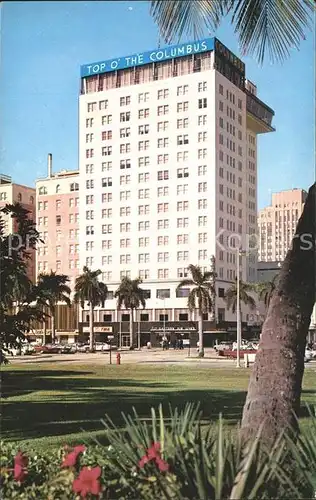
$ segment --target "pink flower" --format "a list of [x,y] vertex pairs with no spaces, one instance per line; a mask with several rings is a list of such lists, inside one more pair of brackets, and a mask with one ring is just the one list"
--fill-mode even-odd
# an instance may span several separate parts
[[147,449],[147,453],[139,460],[138,465],[142,469],[148,462],[153,461],[154,461],[158,468],[161,472],[167,472],[169,469],[169,464],[161,458],[161,446],[159,442],[154,442],[152,446],[151,447]]
[[73,481],[73,491],[76,493],[80,493],[81,497],[85,498],[89,493],[95,495],[99,495],[101,492],[101,485],[99,479],[100,474],[101,476],[101,469],[98,465],[98,467],[91,468],[87,467],[83,467],[80,472],[78,477]]
[[14,468],[13,470],[14,474],[14,478],[16,481],[23,482],[27,474],[26,468],[28,464],[28,459],[24,454],[23,452],[19,451],[15,457],[14,458]]
[[78,456],[86,450],[86,447],[83,445],[79,445],[75,447],[74,447],[72,452],[69,453],[64,459],[62,463],[62,467],[73,467],[75,466],[77,462]]

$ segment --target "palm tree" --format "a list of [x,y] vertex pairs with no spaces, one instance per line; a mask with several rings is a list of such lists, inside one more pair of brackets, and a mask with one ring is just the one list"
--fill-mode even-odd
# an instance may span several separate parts
[[279,275],[275,275],[272,279],[273,280],[265,282],[259,283],[258,283],[256,287],[258,294],[259,300],[264,302],[266,309],[268,309],[272,296],[276,287],[276,281]]
[[[127,277],[123,277],[119,286],[114,295],[117,300],[117,307],[119,311],[124,304],[125,309],[130,310],[130,348],[134,347],[133,346],[134,340],[134,311],[138,309],[141,305],[144,309],[146,306],[146,302],[145,291],[139,286],[142,282],[141,278],[131,279]],[[140,339],[138,336],[138,348],[140,348]]]
[[[253,297],[248,293],[254,290],[254,286],[252,284],[244,282],[241,279],[239,282],[239,312],[240,312],[239,316],[240,326],[241,327],[241,306],[242,303],[249,307],[253,310],[256,306],[256,303]],[[237,307],[237,279],[226,292],[225,296],[225,300],[227,305],[228,310],[232,308],[232,313],[235,314]],[[243,330],[240,328],[240,332]]]
[[197,306],[199,318],[198,322],[199,324],[198,330],[199,332],[199,356],[204,357],[203,336],[203,314],[209,312],[214,313],[215,297],[215,287],[214,285],[216,276],[214,271],[207,271],[203,273],[200,267],[191,264],[187,267],[192,277],[181,281],[177,287],[177,290],[186,287],[191,287],[188,299],[188,307],[190,312],[194,311]]
[[94,309],[98,306],[103,306],[108,294],[108,290],[106,284],[98,280],[98,276],[101,274],[101,270],[92,271],[87,267],[85,266],[81,275],[76,278],[74,301],[76,303],[80,303],[82,308],[84,307],[84,302],[87,301],[90,309],[89,318],[89,346],[91,353],[94,349]]
[[251,55],[260,63],[262,63],[268,51],[271,62],[285,60],[290,54],[292,47],[299,49],[301,39],[305,40],[304,31],[313,25],[313,13],[315,6],[312,0],[291,0],[286,1],[268,0],[226,0],[194,0],[190,1],[174,0],[151,0],[151,13],[162,37],[166,43],[179,42],[183,35],[194,39],[201,38],[207,33],[216,31],[223,19],[229,15],[238,37],[238,41],[242,55]]
[[55,319],[56,313],[56,309],[58,302],[64,302],[70,307],[71,303],[70,298],[71,290],[67,283],[70,281],[68,276],[51,271],[48,275],[43,273],[39,275],[37,286],[38,302],[48,307],[51,315],[51,321],[52,343],[55,343],[56,334]]

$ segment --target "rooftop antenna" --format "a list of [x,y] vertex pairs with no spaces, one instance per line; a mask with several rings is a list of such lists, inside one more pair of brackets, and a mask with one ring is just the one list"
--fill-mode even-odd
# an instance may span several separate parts
[[51,178],[52,176],[52,155],[50,152],[48,155],[48,178]]

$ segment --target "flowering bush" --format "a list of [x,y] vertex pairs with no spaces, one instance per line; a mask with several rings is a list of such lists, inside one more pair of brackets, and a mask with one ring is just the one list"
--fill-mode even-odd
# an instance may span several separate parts
[[34,452],[23,453],[17,445],[2,443],[0,468],[2,499],[74,500],[85,499],[133,499],[148,500],[153,498],[172,499],[198,499],[287,498],[310,498],[314,496],[316,465],[316,426],[314,418],[312,429],[304,433],[296,444],[287,438],[280,439],[272,450],[265,450],[259,445],[259,435],[245,453],[238,438],[232,440],[227,432],[224,439],[222,420],[210,427],[202,436],[200,415],[197,407],[188,404],[182,413],[170,410],[170,417],[166,420],[160,407],[158,414],[153,409],[150,423],[140,419],[134,410],[134,416],[125,416],[125,429],[119,429],[109,420],[103,421],[108,439],[108,446],[95,445],[87,447],[80,445],[39,455]]

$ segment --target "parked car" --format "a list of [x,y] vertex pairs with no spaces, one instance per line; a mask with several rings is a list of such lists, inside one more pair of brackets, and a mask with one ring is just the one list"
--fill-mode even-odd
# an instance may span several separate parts
[[60,349],[60,352],[66,354],[72,354],[77,352],[77,346],[74,344],[63,344]]
[[20,347],[18,347],[10,348],[10,353],[12,356],[23,355],[29,355],[35,352],[34,347],[30,344],[27,342],[22,342]]
[[89,351],[89,344],[83,343],[78,343],[77,346],[77,351],[80,352],[84,352],[84,353]]
[[118,346],[107,343],[101,342],[96,342],[95,345],[95,350],[98,352],[102,352],[112,350],[117,350],[117,347]]
[[39,344],[35,346],[34,347],[35,352],[40,353],[48,353],[50,354],[59,353],[61,349],[61,346],[59,345],[53,344],[49,344],[41,345],[43,344]]
[[228,341],[223,341],[219,343],[214,345],[214,348],[216,351],[221,350],[228,350],[232,349],[232,343]]
[[305,352],[304,361],[307,362],[313,359],[313,351],[311,349],[307,348],[306,347]]

